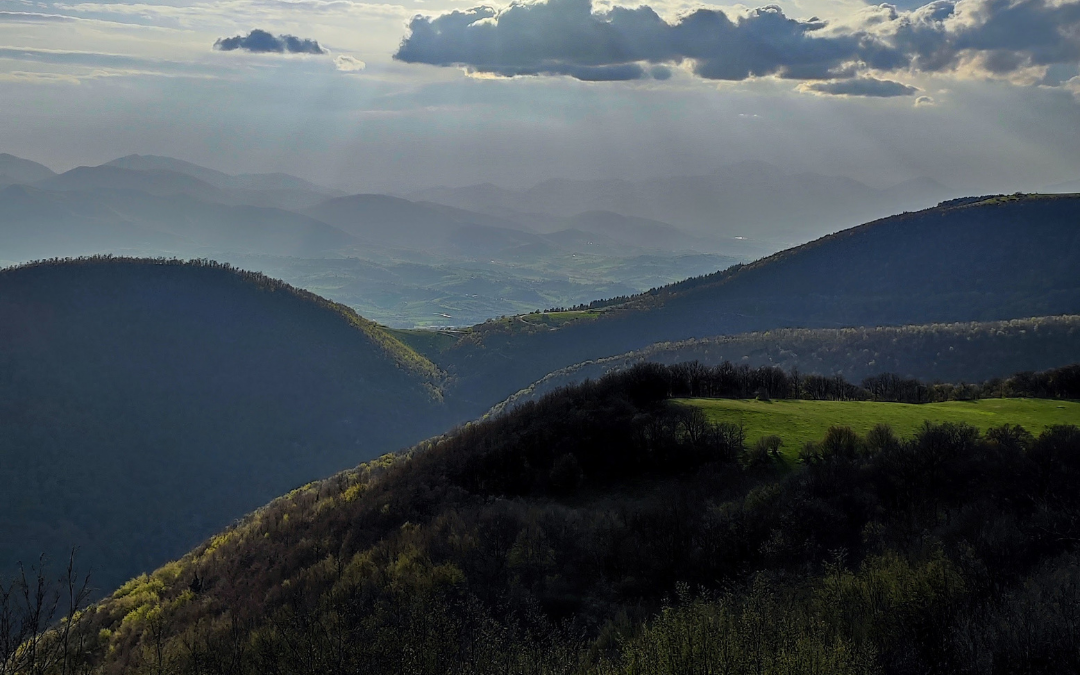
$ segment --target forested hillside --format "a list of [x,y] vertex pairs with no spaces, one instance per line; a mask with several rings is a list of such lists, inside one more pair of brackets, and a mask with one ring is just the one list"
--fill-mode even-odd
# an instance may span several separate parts
[[[493,673],[679,674],[694,673],[1060,673],[1080,669],[1075,628],[1079,595],[1080,428],[1054,425],[1037,436],[1009,424],[982,432],[960,424],[926,425],[906,439],[879,425],[863,436],[839,425],[801,451],[802,467],[793,471],[777,464],[767,446],[747,448],[739,426],[710,422],[698,411],[667,400],[706,389],[721,397],[768,384],[778,393],[803,391],[799,378],[775,369],[696,369],[650,364],[550,395],[503,416],[464,428],[286,495],[149,576],[137,578],[78,618],[66,639],[79,646],[71,667],[106,673]],[[1041,376],[1075,397],[1076,368]]]
[[178,555],[240,515],[290,489],[443,430],[452,418],[442,402],[442,375],[432,364],[348,309],[273,280],[212,263],[89,258],[0,270],[0,514],[0,571],[10,572],[18,561],[34,562],[42,551],[57,559],[72,545],[80,548],[79,557],[94,570],[94,586],[107,592],[126,579]]
[[824,376],[839,375],[855,382],[882,372],[929,381],[978,382],[1023,371],[1037,371],[1080,362],[1080,316],[1067,315],[1004,321],[833,329],[780,329],[762,332],[660,343],[624,354],[587,361],[554,371],[500,403],[496,411],[540,396],[556,389],[648,361],[667,364],[697,362],[709,366],[732,362],[753,367],[772,366]]
[[907,213],[843,231],[752,263],[676,284],[617,303],[597,303],[605,312],[555,327],[537,321],[494,321],[475,327],[451,347],[427,354],[459,377],[458,394],[477,401],[504,398],[553,371],[581,361],[620,354],[656,343],[780,328],[825,328],[998,320],[1080,312],[1080,195],[1018,196],[957,201],[915,213]]

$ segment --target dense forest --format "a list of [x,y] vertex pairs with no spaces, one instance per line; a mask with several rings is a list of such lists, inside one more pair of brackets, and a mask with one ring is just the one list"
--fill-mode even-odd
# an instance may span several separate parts
[[179,555],[237,517],[304,482],[325,476],[446,429],[452,418],[442,400],[443,376],[433,365],[349,309],[262,276],[211,263],[99,258],[29,265],[0,271],[0,513],[0,569],[4,574],[46,552],[55,558],[70,546],[79,546],[81,560],[94,569],[95,587],[109,592],[129,577]]
[[709,366],[730,362],[753,367],[770,366],[824,376],[839,375],[853,382],[888,371],[904,378],[953,383],[981,382],[1023,371],[1040,371],[1080,361],[1080,316],[1055,316],[1003,321],[832,329],[789,329],[661,343],[624,354],[592,360],[554,371],[493,408],[496,412],[523,401],[536,398],[555,389],[644,362],[672,364],[694,362]]
[[[130,582],[10,659],[12,673],[31,668],[36,654],[72,673],[621,673],[1080,673],[1076,627],[1080,605],[1080,428],[1052,426],[1037,437],[1012,424],[981,432],[959,424],[926,425],[906,439],[880,425],[862,437],[839,423],[801,453],[802,465],[793,469],[746,445],[740,429],[668,401],[680,394],[744,395],[749,388],[800,394],[801,376],[771,368],[640,365],[547,396],[288,494],[204,543],[180,560]],[[1011,393],[1075,396],[1080,372],[1076,367],[1004,379]],[[842,383],[854,397],[873,396],[864,386]]]
[[947,204],[914,213],[906,213],[846,230],[754,262],[665,287],[558,327],[527,321],[492,321],[467,331],[452,346],[429,350],[424,354],[456,377],[455,395],[474,402],[501,400],[551,372],[573,364],[637,350],[654,343],[785,328],[832,328],[1002,320],[1080,312],[1080,195],[1021,195]]

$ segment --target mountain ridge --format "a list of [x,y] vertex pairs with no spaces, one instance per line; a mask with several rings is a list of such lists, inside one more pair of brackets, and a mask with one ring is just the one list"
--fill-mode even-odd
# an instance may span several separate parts
[[875,189],[851,178],[803,172],[788,172],[762,161],[724,166],[709,174],[658,178],[646,181],[553,179],[522,190],[504,189],[489,184],[459,188],[436,188],[410,193],[409,197],[500,215],[516,212],[569,216],[593,210],[610,210],[624,215],[654,219],[683,228],[695,234],[727,237],[744,236],[766,243],[799,241],[905,209],[924,208],[954,195],[952,190],[931,179],[912,179],[884,189]]
[[186,174],[222,189],[259,190],[296,190],[318,193],[328,196],[339,196],[340,191],[330,189],[283,172],[231,174],[167,156],[131,154],[104,163],[98,166],[109,166],[134,170],[166,170]]
[[5,153],[0,153],[0,185],[7,183],[24,184],[46,179],[57,174],[53,170],[41,164]]

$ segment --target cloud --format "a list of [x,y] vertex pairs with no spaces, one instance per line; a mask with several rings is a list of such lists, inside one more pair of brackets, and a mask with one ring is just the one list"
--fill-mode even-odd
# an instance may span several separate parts
[[266,31],[255,29],[245,36],[239,36],[218,39],[214,44],[215,49],[226,51],[242,50],[255,53],[325,54],[327,53],[316,40],[300,38],[289,35],[276,36]]
[[1080,102],[1080,76],[1077,76],[1063,83],[1063,85],[1067,91],[1071,92],[1076,99]]
[[100,69],[134,69],[141,70],[166,68],[179,69],[185,65],[178,62],[102,52],[77,51],[18,47],[0,46],[0,59],[27,61],[63,66],[69,66]]
[[219,70],[181,61],[102,52],[63,50],[5,46],[0,44],[0,60],[38,64],[24,69],[13,70],[1,75],[4,82],[30,83],[68,83],[77,84],[82,81],[127,77],[147,77],[200,79],[215,79],[220,76]]
[[0,23],[66,23],[78,21],[79,19],[63,15],[32,12],[6,11],[0,11]]
[[334,60],[335,66],[339,71],[348,72],[355,72],[364,70],[366,66],[365,62],[347,55],[339,55]]
[[139,21],[168,22],[187,27],[206,27],[226,25],[253,25],[294,22],[299,18],[306,24],[315,23],[340,28],[344,21],[406,20],[411,14],[405,7],[392,4],[356,2],[352,0],[227,0],[195,1],[185,0],[177,4],[130,2],[100,2],[54,3],[53,8],[83,14],[104,15],[126,21]]
[[1049,84],[1047,70],[1058,66],[1074,69],[1080,60],[1080,3],[1075,0],[938,0],[909,11],[886,4],[868,7],[843,22],[831,24],[817,18],[791,19],[777,6],[767,6],[734,16],[717,9],[699,9],[669,22],[648,6],[622,7],[594,11],[591,0],[543,0],[533,3],[515,3],[502,9],[480,6],[432,17],[415,16],[394,58],[404,62],[459,67],[475,72],[506,76],[548,74],[588,79],[638,79],[665,73],[647,67],[687,63],[696,77],[736,81],[767,76],[825,82],[802,89],[822,93],[869,96],[908,95],[915,92],[906,85],[879,78],[886,73],[945,73],[961,77],[991,77]]
[[800,86],[800,90],[821,94],[840,96],[853,96],[886,98],[912,95],[919,91],[917,88],[898,82],[889,80],[881,80],[870,77],[860,77],[851,79],[821,82],[806,83]]
[[937,0],[910,12],[899,12],[892,8],[888,9],[889,16],[879,29],[895,51],[905,56],[911,69],[928,72],[952,72],[967,70],[990,76],[1006,76],[1033,67],[1044,67],[1056,64],[1076,64],[1080,59],[1080,3],[1048,0]]
[[917,107],[928,107],[936,105],[936,101],[932,97],[923,95],[916,98],[914,105]]
[[[825,24],[817,20],[799,21],[787,18],[777,6],[754,10],[733,21],[721,10],[700,9],[670,24],[647,5],[633,9],[617,6],[606,12],[593,13],[591,0],[549,0],[532,4],[514,4],[499,12],[489,6],[453,12],[434,18],[416,16],[410,24],[410,31],[394,58],[405,62],[462,67],[501,75],[562,74],[583,79],[640,79],[650,73],[639,63],[664,64],[693,60],[693,72],[704,78],[730,80],[769,75],[826,78],[858,54],[859,40],[850,36],[814,37]],[[671,72],[661,70],[660,79]]]
[[80,79],[74,76],[60,73],[49,73],[18,71],[0,72],[0,82],[16,84],[61,84],[76,85],[80,84]]

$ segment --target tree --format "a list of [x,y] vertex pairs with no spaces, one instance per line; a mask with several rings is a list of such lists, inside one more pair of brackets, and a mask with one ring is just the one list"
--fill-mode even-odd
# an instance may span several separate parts
[[41,675],[45,674],[72,675],[83,671],[78,659],[85,636],[78,628],[90,593],[89,574],[81,577],[75,568],[75,552],[72,551],[63,574],[55,581],[49,579],[44,555],[29,572],[21,566],[19,573],[6,584],[0,581],[0,675]]

